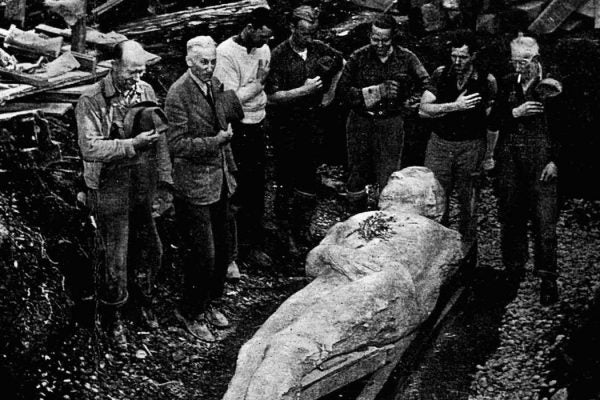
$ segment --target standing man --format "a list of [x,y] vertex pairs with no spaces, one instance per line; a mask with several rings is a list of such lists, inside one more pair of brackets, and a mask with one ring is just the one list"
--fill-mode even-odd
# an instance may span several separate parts
[[169,89],[166,100],[165,109],[169,120],[168,141],[170,150],[174,159],[173,174],[175,190],[175,212],[182,242],[184,282],[183,302],[180,315],[191,334],[204,341],[214,341],[215,337],[209,328],[224,328],[230,324],[219,308],[218,301],[222,295],[232,240],[229,227],[231,220],[229,200],[237,186],[232,175],[235,169],[230,143],[233,134],[229,125],[232,119],[240,119],[244,115],[234,92],[223,92],[223,86],[213,75],[216,63],[216,44],[210,36],[199,36],[188,41],[186,61],[189,68]]
[[[126,115],[132,106],[143,101],[156,101],[156,96],[150,85],[140,79],[145,71],[146,62],[154,56],[144,51],[140,44],[134,41],[125,41],[115,46],[111,73],[83,94],[79,100],[76,109],[79,145],[83,159],[85,183],[88,189],[87,200],[98,231],[102,267],[99,282],[99,296],[102,324],[119,346],[126,346],[127,341],[119,310],[131,294],[138,294],[142,303],[142,318],[153,328],[158,326],[151,307],[154,278],[160,266],[162,247],[152,215],[152,203],[156,188],[154,183],[156,178],[163,187],[172,185],[170,160],[165,135],[155,129],[142,132],[133,137],[129,137],[130,129],[126,129]],[[156,162],[147,162],[150,152],[156,156]]]
[[489,133],[490,139],[486,140],[487,119],[497,92],[497,84],[494,76],[477,69],[474,65],[477,50],[474,40],[469,36],[456,37],[451,43],[450,50],[451,65],[438,67],[432,76],[431,87],[423,93],[420,105],[420,115],[425,118],[431,118],[434,126],[427,148],[425,158],[425,166],[431,170],[444,189],[446,196],[446,209],[441,222],[445,225],[449,224],[450,198],[454,189],[457,193],[459,209],[459,230],[466,248],[476,261],[477,235],[477,221],[476,208],[477,194],[476,187],[485,153],[491,159],[497,133]]
[[[311,245],[310,222],[316,202],[317,175],[316,170],[322,159],[321,154],[324,133],[321,127],[324,116],[323,107],[332,101],[335,87],[343,66],[342,54],[324,43],[313,38],[318,26],[318,11],[312,7],[304,5],[293,10],[291,25],[291,36],[273,50],[272,65],[266,88],[269,101],[273,105],[272,124],[272,132],[276,163],[275,169],[277,188],[275,203],[275,211],[281,220],[288,222],[290,206],[292,211],[291,223],[295,239],[306,245]],[[292,240],[290,248],[296,248]],[[293,204],[289,205],[293,193]]]
[[558,218],[558,203],[557,186],[560,127],[558,121],[560,113],[554,96],[562,91],[560,83],[552,79],[544,79],[538,44],[535,39],[520,35],[511,42],[511,61],[516,71],[501,80],[498,98],[492,112],[492,127],[500,130],[497,159],[499,170],[498,188],[502,258],[506,270],[517,283],[523,274],[528,255],[527,225],[531,218],[534,237],[534,268],[541,278],[540,299],[541,305],[548,305],[558,301],[557,276],[557,247],[556,226]]
[[243,29],[239,34],[224,41],[217,48],[217,64],[213,75],[221,81],[225,89],[235,91],[242,104],[245,118],[233,124],[233,135],[231,146],[238,170],[236,175],[238,187],[232,203],[237,211],[236,218],[240,257],[265,267],[271,265],[271,258],[262,251],[264,236],[263,222],[265,193],[265,167],[266,151],[265,128],[264,122],[266,114],[267,97],[263,89],[271,56],[267,43],[272,35],[272,22],[269,9],[260,7],[251,12]]
[[371,27],[370,44],[354,51],[345,67],[339,85],[339,95],[352,107],[347,122],[348,159],[350,174],[347,186],[349,204],[352,212],[359,212],[366,209],[367,194],[364,186],[369,183],[378,183],[380,190],[385,186],[390,175],[400,167],[404,139],[403,118],[402,112],[409,104],[408,100],[413,93],[420,96],[429,82],[429,75],[415,54],[407,49],[394,44],[397,27],[396,22],[392,16],[384,14],[374,20]]

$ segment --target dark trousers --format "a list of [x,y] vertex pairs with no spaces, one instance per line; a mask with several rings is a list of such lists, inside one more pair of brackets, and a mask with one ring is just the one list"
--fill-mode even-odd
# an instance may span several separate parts
[[[233,206],[236,211],[237,233],[240,244],[247,245],[261,244],[263,240],[263,233],[262,228],[263,224],[266,177],[265,176],[266,144],[264,123],[255,124],[247,124],[237,123],[233,124],[233,135],[231,146],[233,154],[237,167],[236,180],[238,184],[235,194],[232,199]],[[235,232],[233,226],[231,231]]]
[[273,120],[272,140],[274,148],[275,162],[275,180],[278,186],[282,187],[289,195],[295,189],[308,194],[315,194],[318,182],[316,170],[323,160],[322,152],[324,135],[321,125],[322,117],[320,107],[308,110],[291,111],[285,115],[281,112]]
[[350,173],[347,188],[350,192],[358,192],[363,190],[368,183],[377,183],[381,190],[385,186],[390,175],[400,168],[404,139],[403,120],[401,116],[385,118],[376,118],[364,115],[351,111],[348,117],[346,128],[348,147],[348,161]]
[[187,199],[175,198],[174,203],[178,228],[180,233],[184,278],[183,309],[187,316],[194,318],[201,314],[210,302],[218,299],[223,295],[225,278],[229,261],[231,241],[231,215],[225,187],[219,201],[209,205],[193,205]]
[[445,191],[446,199],[446,209],[441,222],[447,226],[449,222],[450,200],[453,191],[456,190],[459,209],[459,225],[458,230],[462,235],[464,243],[469,247],[476,243],[477,231],[477,181],[479,177],[479,170],[485,151],[485,139],[458,141],[447,141],[432,133],[428,143],[425,158],[425,166],[431,170]]
[[498,192],[501,229],[501,246],[504,265],[509,270],[517,270],[522,268],[528,259],[528,244],[527,229],[528,221],[531,220],[534,239],[534,266],[539,275],[556,275],[557,261],[556,251],[557,247],[556,225],[558,218],[558,200],[556,180],[549,182],[540,181],[541,174],[549,159],[550,144],[545,136],[522,135],[512,135],[500,148],[498,154],[499,171]]
[[152,204],[155,182],[149,182],[143,166],[107,168],[102,171],[99,190],[89,190],[88,197],[88,204],[98,227],[96,252],[101,264],[101,273],[99,277],[99,299],[102,304],[109,306],[120,306],[126,302],[131,291],[144,305],[151,302],[155,278],[160,267],[162,255],[162,247],[152,214]]

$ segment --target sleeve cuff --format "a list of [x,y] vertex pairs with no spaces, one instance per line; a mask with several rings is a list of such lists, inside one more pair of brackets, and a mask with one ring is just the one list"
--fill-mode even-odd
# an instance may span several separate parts
[[134,149],[133,143],[133,139],[125,139],[124,142],[124,146],[127,158],[133,158],[136,154],[135,147]]

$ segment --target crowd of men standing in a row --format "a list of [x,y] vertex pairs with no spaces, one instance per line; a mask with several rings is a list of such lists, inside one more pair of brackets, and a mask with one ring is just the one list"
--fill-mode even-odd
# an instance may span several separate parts
[[[477,180],[481,170],[495,168],[494,149],[500,132],[499,147],[497,151],[503,263],[511,278],[519,280],[528,257],[527,220],[531,215],[535,239],[535,267],[541,278],[540,302],[547,305],[557,300],[556,272],[557,166],[558,144],[551,119],[554,95],[560,92],[560,83],[543,75],[536,40],[521,35],[510,44],[515,72],[498,82],[492,75],[475,67],[477,44],[468,36],[459,37],[449,46],[451,62],[429,74],[414,53],[395,44],[396,22],[392,16],[381,15],[372,22],[369,44],[357,50],[345,61],[341,53],[314,37],[318,24],[318,9],[302,5],[291,12],[290,37],[271,51],[267,44],[275,25],[267,8],[253,10],[241,32],[218,45],[208,36],[199,36],[187,41],[186,71],[169,89],[163,110],[158,107],[153,89],[141,79],[149,56],[137,42],[127,41],[115,46],[113,71],[80,98],[76,111],[79,140],[88,192],[87,202],[98,229],[98,252],[102,265],[97,293],[102,325],[119,346],[128,343],[119,310],[130,299],[139,303],[141,317],[151,328],[159,326],[153,311],[152,290],[163,252],[152,214],[154,197],[173,192],[184,279],[182,302],[176,314],[193,336],[214,342],[214,328],[226,328],[230,323],[219,306],[227,273],[237,275],[236,259],[268,264],[272,260],[264,251],[264,226],[266,139],[265,117],[269,117],[269,136],[274,148],[276,192],[274,209],[290,253],[311,244],[310,220],[316,204],[317,168],[321,161],[324,112],[335,96],[350,109],[346,127],[349,175],[345,197],[352,212],[366,211],[368,183],[384,187],[391,173],[400,168],[404,138],[403,125],[406,108],[419,109],[419,115],[434,122],[424,161],[449,195],[455,190],[459,206],[459,229],[470,252],[476,252],[476,224]],[[448,211],[442,222],[448,225]]]

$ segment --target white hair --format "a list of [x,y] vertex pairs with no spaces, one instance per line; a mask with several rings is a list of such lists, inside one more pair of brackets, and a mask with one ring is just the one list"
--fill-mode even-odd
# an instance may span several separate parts
[[188,55],[194,52],[200,48],[216,48],[216,43],[212,37],[208,36],[197,36],[187,41],[186,47]]
[[527,36],[524,36],[522,32],[519,32],[519,36],[511,41],[510,46],[512,51],[516,51],[520,50],[521,52],[525,52],[535,56],[539,55],[539,46],[535,38]]

